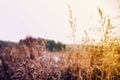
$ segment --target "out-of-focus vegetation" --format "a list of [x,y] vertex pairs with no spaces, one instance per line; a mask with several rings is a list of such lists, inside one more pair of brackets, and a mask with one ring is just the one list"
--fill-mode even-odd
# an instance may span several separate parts
[[80,45],[75,43],[76,34],[76,22],[75,24],[76,19],[73,17],[72,12],[70,5],[68,5],[69,9],[69,15],[70,19],[69,20],[72,31],[73,45],[69,44],[66,45],[60,42],[57,42],[57,43],[53,40],[47,40],[40,38],[25,37],[27,38],[22,40],[21,40],[17,43],[6,41],[0,41],[0,80],[120,80],[120,36],[115,36],[115,34],[113,31],[114,27],[111,23],[111,19],[105,15],[104,15],[103,11],[99,8],[98,7],[98,11],[100,18],[99,22],[101,25],[96,28],[97,30],[95,31],[99,31],[101,33],[102,37],[100,42],[96,43],[96,40],[90,39],[89,35],[86,30],[85,33],[85,37]]
[[[100,31],[102,38],[100,42],[96,43],[95,40],[89,38],[87,31],[85,31],[85,35],[86,35],[84,39],[83,40],[82,45],[80,45],[82,49],[80,50],[79,51],[79,46],[74,44],[76,46],[78,46],[78,48],[76,47],[74,52],[70,56],[69,58],[71,62],[69,63],[73,66],[77,66],[77,74],[75,74],[79,77],[76,79],[81,80],[120,80],[120,48],[120,36],[118,36],[116,37],[114,32],[113,31],[114,27],[115,28],[111,23],[111,19],[108,17],[110,16],[106,17],[106,16],[100,8],[98,8],[98,10],[100,18],[99,23],[102,25],[98,27],[100,28],[96,28],[97,30],[95,31]],[[71,23],[70,24],[71,26]]]
[[48,52],[46,51],[45,40],[40,38],[36,38],[28,37],[26,39],[22,40],[21,40],[17,43],[8,42],[4,41],[0,41],[0,80],[76,80],[78,76],[74,75],[74,70],[70,68],[68,63],[67,65],[67,53],[66,58],[61,56],[56,55],[52,55]]
[[65,51],[66,47],[66,45],[60,42],[57,42],[57,43],[53,40],[46,40],[46,47],[48,51]]

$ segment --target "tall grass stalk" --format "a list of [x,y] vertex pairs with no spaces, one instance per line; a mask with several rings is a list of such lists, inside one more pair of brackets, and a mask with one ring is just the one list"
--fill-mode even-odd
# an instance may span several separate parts
[[102,59],[101,72],[102,72],[101,76],[101,80],[107,79],[108,80],[115,80],[114,76],[113,72],[114,74],[116,67],[117,69],[117,65],[114,65],[118,63],[117,61],[118,57],[118,55],[117,55],[115,50],[116,48],[115,43],[117,45],[116,41],[113,36],[110,35],[113,34],[114,35],[112,31],[115,27],[111,25],[111,20],[108,15],[107,19],[106,16],[104,16],[102,11],[99,7],[98,9],[101,19],[100,18],[101,26],[102,31],[101,29],[103,36],[102,42],[103,50],[102,58],[101,61]]
[[76,40],[76,34],[75,36],[76,32],[76,18],[73,17],[73,13],[70,5],[68,2],[69,15],[69,23],[72,30],[71,37],[72,35],[73,43],[73,53],[75,50],[75,46],[76,42],[75,44]]

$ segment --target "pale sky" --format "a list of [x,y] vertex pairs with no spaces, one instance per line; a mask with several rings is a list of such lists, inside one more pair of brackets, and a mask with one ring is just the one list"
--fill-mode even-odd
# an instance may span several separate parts
[[[71,32],[71,27],[70,29],[68,18],[69,20],[68,12],[68,8],[67,3],[69,2],[72,8],[74,17],[78,18],[77,19],[77,41],[81,40],[84,36],[83,32],[85,31],[83,30],[87,30],[92,27],[97,26],[99,18],[97,8],[98,10],[98,6],[100,6],[107,17],[108,13],[112,19],[113,18],[120,14],[120,8],[119,10],[120,4],[120,0],[67,0],[69,1],[65,0],[0,0],[0,40],[4,40],[17,41],[17,43],[20,39],[24,39],[27,35],[30,35],[34,37],[40,37],[48,39],[52,39],[58,41],[64,42],[65,43],[69,43],[71,42],[71,38],[67,37],[69,36]],[[113,25],[118,26],[117,30],[117,34],[120,35],[119,30],[120,32],[120,18],[116,19],[113,19],[112,22]],[[98,36],[91,32],[90,37],[94,36],[94,37],[98,38]]]

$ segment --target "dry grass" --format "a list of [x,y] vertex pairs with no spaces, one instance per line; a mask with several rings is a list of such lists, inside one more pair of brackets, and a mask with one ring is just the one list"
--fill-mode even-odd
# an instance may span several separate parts
[[119,42],[120,38],[118,37],[111,36],[111,34],[114,35],[112,31],[115,27],[111,25],[111,21],[108,15],[107,19],[105,15],[104,16],[102,11],[99,7],[98,9],[100,16],[100,22],[101,24],[100,28],[101,34],[103,37],[101,41],[97,44],[93,44],[90,42],[90,38],[89,38],[87,33],[85,30],[85,35],[86,35],[83,41],[82,50],[83,51],[79,51],[77,48],[75,51],[72,55],[73,62],[72,63],[74,67],[75,65],[75,63],[78,68],[79,68],[77,72],[79,73],[77,73],[78,77],[78,80],[120,80],[120,51],[119,53],[120,44]]
[[105,45],[100,45],[104,43],[102,41],[101,44],[94,45],[90,44],[84,44],[80,46],[77,45],[77,46],[74,53],[70,53],[72,52],[70,50],[66,52],[47,52],[45,49],[43,40],[39,38],[38,39],[30,38],[32,37],[28,37],[24,40],[22,40],[18,43],[15,44],[17,45],[12,44],[5,47],[2,47],[1,45],[0,52],[0,80],[120,80],[120,44],[119,42],[120,38],[111,38],[110,37],[111,41]]
[[77,20],[73,17],[72,12],[70,5],[68,5],[69,9],[69,13],[70,19],[69,19],[72,30],[73,45],[72,50],[68,49],[68,51],[64,52],[50,52],[46,51],[44,40],[40,38],[36,39],[31,37],[28,37],[24,40],[20,40],[20,42],[18,43],[13,43],[15,44],[10,43],[4,44],[4,42],[0,43],[0,80],[120,80],[120,37],[117,37],[111,36],[112,32],[113,26],[111,25],[110,18],[105,16],[100,8],[98,8],[98,11],[100,15],[100,24],[101,22],[100,30],[103,37],[100,43],[96,44],[94,44],[94,42],[91,43],[90,39],[87,32],[85,30],[85,35],[86,35],[83,41],[82,45],[79,45],[75,44],[75,39],[76,25],[75,21]]
[[66,56],[70,57],[68,53],[64,53],[64,56],[63,53],[53,53],[47,52],[44,46],[43,42],[44,40],[39,38],[37,39],[30,37],[28,37],[24,40],[20,40],[20,42],[18,43],[16,43],[16,47],[12,45],[15,45],[13,44],[12,44],[9,46],[2,47],[2,43],[1,45],[0,52],[0,80],[76,80],[78,76],[74,75],[76,68],[72,69],[73,67],[69,65],[67,60],[68,60]]

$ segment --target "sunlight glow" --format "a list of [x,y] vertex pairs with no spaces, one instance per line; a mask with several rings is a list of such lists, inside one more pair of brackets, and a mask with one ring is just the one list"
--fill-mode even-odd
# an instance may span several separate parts
[[[112,19],[113,18],[120,14],[120,8],[119,10],[120,0],[34,0],[36,1],[30,0],[22,0],[18,1],[12,0],[11,1],[7,0],[1,0],[0,3],[0,28],[1,26],[0,33],[0,39],[5,40],[17,41],[22,38],[25,38],[25,36],[30,35],[34,37],[41,37],[49,39],[52,39],[56,41],[61,41],[67,43],[71,43],[72,41],[68,36],[70,35],[71,31],[69,24],[68,6],[66,5],[69,3],[71,5],[74,17],[78,18],[77,19],[77,41],[81,41],[81,40],[84,36],[84,30],[89,31],[89,28],[96,27],[99,25],[99,19],[100,19],[98,15],[98,7],[100,7],[102,9],[105,16],[110,16],[112,24],[116,26],[120,26],[120,18],[118,19]],[[100,38],[97,36],[99,35],[94,35],[93,33],[90,33],[90,37]],[[117,28],[117,32],[119,36],[120,34],[120,28]]]
[[[93,28],[93,29],[98,26],[100,26],[99,23],[100,18],[98,12],[98,7],[100,7],[102,9],[103,13],[103,15],[107,17],[108,16],[110,17],[112,25],[115,26],[119,27],[120,26],[119,22],[120,24],[120,19],[118,20],[113,20],[114,17],[120,13],[120,11],[119,13],[120,9],[118,8],[120,4],[120,1],[118,0],[76,0],[69,2],[72,7],[73,13],[74,13],[74,17],[78,18],[77,19],[77,37],[78,41],[82,39],[83,36],[84,38],[84,32],[86,29],[88,33],[90,38],[100,39],[100,34],[96,33],[92,31],[89,31],[89,29]],[[117,35],[120,35],[119,31],[120,29],[120,27],[118,31],[118,28],[116,29]]]

